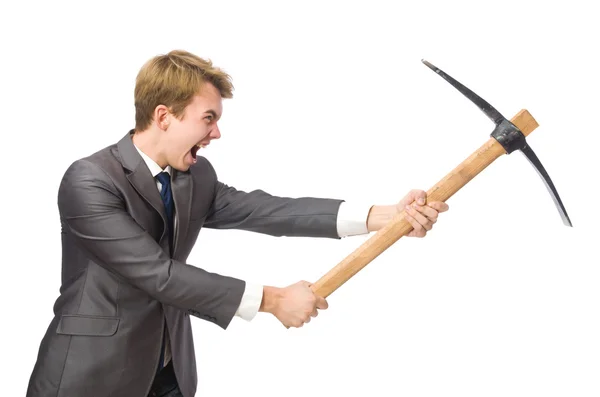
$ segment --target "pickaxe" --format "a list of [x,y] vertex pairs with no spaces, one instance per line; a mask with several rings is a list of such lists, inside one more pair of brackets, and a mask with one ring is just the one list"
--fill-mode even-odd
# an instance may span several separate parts
[[[494,122],[495,127],[490,135],[490,139],[442,179],[427,192],[427,201],[446,201],[500,156],[504,154],[509,154],[517,150],[523,153],[541,177],[552,197],[565,225],[572,225],[556,189],[549,176],[536,155],[526,141],[526,137],[538,127],[538,123],[527,110],[523,109],[519,112],[509,121],[492,106],[472,91],[438,68],[424,59],[422,62],[462,93],[483,111],[485,115]],[[404,210],[395,216],[393,220],[377,232],[337,265],[311,286],[312,290],[318,295],[326,298],[389,247],[412,230],[412,226],[404,217]]]

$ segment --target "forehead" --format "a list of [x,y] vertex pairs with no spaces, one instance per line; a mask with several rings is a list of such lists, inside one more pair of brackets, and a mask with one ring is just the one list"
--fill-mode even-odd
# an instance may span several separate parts
[[200,93],[195,95],[192,101],[188,107],[195,112],[199,112],[204,113],[205,111],[212,110],[216,112],[219,116],[222,112],[222,98],[218,89],[211,84],[207,82],[201,89]]

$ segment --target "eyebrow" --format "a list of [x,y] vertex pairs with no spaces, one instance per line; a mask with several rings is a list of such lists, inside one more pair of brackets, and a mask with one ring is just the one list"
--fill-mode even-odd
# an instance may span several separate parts
[[216,119],[218,119],[219,118],[217,114],[214,110],[210,109],[204,112],[206,114],[210,114]]

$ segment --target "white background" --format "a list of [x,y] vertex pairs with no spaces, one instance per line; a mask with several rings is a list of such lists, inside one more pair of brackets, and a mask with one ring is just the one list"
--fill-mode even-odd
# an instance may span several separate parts
[[[198,396],[252,395],[273,396],[600,396],[600,276],[598,254],[598,91],[598,13],[585,1],[558,3],[522,1],[482,2],[324,2],[252,2],[211,1],[169,2],[14,2],[2,6],[0,79],[3,161],[3,252],[1,395],[23,395],[60,286],[61,251],[56,196],[62,174],[71,162],[119,140],[134,124],[133,93],[135,75],[147,58],[179,47],[210,59],[233,76],[236,97],[223,103],[222,138],[205,151],[223,181],[244,190],[260,188],[277,195],[332,197],[372,204],[393,204],[413,188],[428,189],[487,140],[494,125],[474,105],[420,62],[425,57],[485,98],[509,118],[526,107],[541,125],[527,138],[555,182],[575,227],[565,228],[540,178],[519,152],[501,157],[448,201],[450,209],[425,239],[402,239],[329,297],[330,308],[302,329],[285,330],[274,317],[260,313],[250,324],[236,318],[226,331],[198,319],[193,320],[199,376]],[[333,240],[276,238],[236,231],[203,231],[189,262],[215,272],[282,287],[302,279],[316,281],[370,236]]]

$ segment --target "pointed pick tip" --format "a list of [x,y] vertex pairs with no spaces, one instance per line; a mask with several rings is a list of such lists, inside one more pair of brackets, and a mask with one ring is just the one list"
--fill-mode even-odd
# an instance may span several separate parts
[[564,210],[562,211],[559,209],[560,214],[564,225],[568,227],[573,227],[572,223],[569,216],[568,216]]
[[425,59],[421,59],[421,62],[427,66],[431,69],[435,71],[438,69],[438,68],[431,63]]

